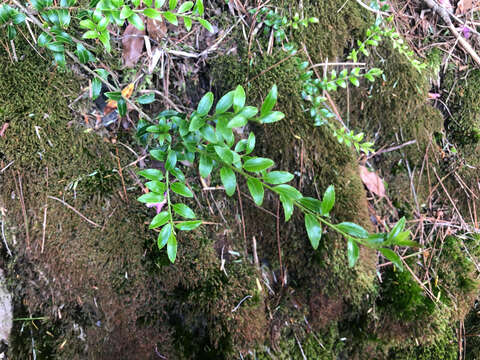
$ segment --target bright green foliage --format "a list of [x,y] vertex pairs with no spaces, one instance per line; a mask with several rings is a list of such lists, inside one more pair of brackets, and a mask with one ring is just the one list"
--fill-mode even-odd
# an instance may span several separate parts
[[[312,247],[317,250],[322,237],[323,225],[343,235],[348,241],[348,251],[349,265],[354,266],[359,256],[359,244],[377,249],[401,270],[402,264],[397,254],[384,246],[400,245],[410,233],[403,231],[405,223],[404,219],[395,226],[390,233],[371,235],[359,225],[347,222],[335,225],[328,220],[329,214],[335,205],[335,191],[333,186],[327,187],[322,201],[303,196],[300,191],[286,183],[293,179],[293,175],[284,171],[268,171],[276,165],[271,159],[249,155],[255,147],[255,136],[251,132],[247,139],[241,139],[236,144],[233,129],[243,127],[248,121],[263,124],[281,120],[285,114],[273,110],[277,99],[277,87],[273,86],[263,103],[259,115],[256,107],[246,105],[246,95],[242,86],[238,86],[235,90],[229,92],[220,99],[215,108],[215,113],[210,115],[214,100],[212,92],[204,95],[193,114],[188,115],[169,110],[159,114],[154,125],[142,123],[138,126],[137,137],[147,144],[146,134],[150,134],[151,155],[154,159],[165,162],[165,172],[155,169],[142,170],[139,174],[152,181],[145,183],[150,192],[139,197],[140,202],[161,206],[166,205],[168,210],[158,213],[151,223],[150,228],[161,228],[158,239],[159,248],[167,247],[168,256],[171,262],[175,261],[177,248],[176,231],[192,230],[201,224],[201,220],[196,220],[196,215],[185,203],[172,203],[171,192],[189,198],[195,196],[185,182],[185,177],[177,165],[182,161],[187,161],[197,164],[201,177],[208,177],[214,169],[219,169],[221,181],[228,196],[232,196],[236,189],[239,175],[246,179],[248,188],[256,204],[260,206],[263,202],[265,188],[278,194],[283,207],[286,221],[291,218],[295,205],[305,214],[305,228]],[[178,217],[183,218],[177,222],[173,219]]]

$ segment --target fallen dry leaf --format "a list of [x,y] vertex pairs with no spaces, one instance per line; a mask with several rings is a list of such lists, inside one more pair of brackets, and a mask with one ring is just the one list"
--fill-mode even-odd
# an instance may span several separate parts
[[[123,98],[125,99],[129,99],[133,92],[134,88],[134,83],[130,83],[129,85],[124,88],[121,92]],[[113,100],[109,100],[104,110],[104,115],[108,115],[111,112],[117,108],[117,101]]]
[[462,14],[464,14],[472,9],[474,5],[474,1],[472,0],[460,0],[457,4],[457,8],[455,12],[457,15]]
[[134,67],[140,58],[143,50],[144,44],[144,40],[145,30],[139,30],[130,23],[125,30],[122,37],[122,43],[123,49],[122,54],[123,62],[125,67],[130,68]]
[[364,166],[360,165],[359,170],[360,176],[364,184],[370,192],[380,197],[385,197],[385,188],[382,180],[375,172],[371,172]]
[[164,37],[165,39],[167,32],[167,27],[164,21],[159,21],[154,19],[148,18],[147,19],[147,30],[149,37],[157,42],[161,42]]

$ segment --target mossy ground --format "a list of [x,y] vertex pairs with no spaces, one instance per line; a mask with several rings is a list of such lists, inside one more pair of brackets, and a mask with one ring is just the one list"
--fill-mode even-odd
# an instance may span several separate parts
[[[241,355],[253,358],[303,359],[302,350],[308,359],[456,359],[455,321],[463,319],[477,292],[476,270],[464,255],[462,242],[455,236],[446,241],[434,264],[443,301],[435,305],[407,274],[381,270],[382,282],[376,277],[376,253],[363,249],[357,267],[348,269],[345,240],[327,231],[317,252],[312,250],[306,235],[301,214],[295,213],[291,221],[284,225],[280,207],[279,228],[281,255],[288,285],[281,287],[276,218],[242,199],[246,230],[246,256],[234,256],[227,250],[242,253],[244,248],[237,200],[227,201],[223,195],[202,194],[200,201],[212,195],[226,221],[216,216],[221,223],[181,236],[176,265],[169,265],[165,252],[156,249],[155,234],[146,230],[150,212],[134,200],[139,192],[126,174],[128,194],[125,198],[117,169],[116,147],[96,135],[84,132],[67,109],[68,95],[77,95],[79,82],[68,74],[58,75],[21,42],[18,48],[27,56],[15,65],[1,57],[0,120],[11,123],[4,138],[0,138],[0,162],[14,164],[0,177],[0,203],[8,210],[8,241],[16,240],[16,258],[9,263],[11,286],[17,300],[16,317],[48,316],[47,322],[25,323],[30,333],[22,332],[18,322],[11,352],[16,357],[27,357],[32,350],[31,336],[36,341],[37,356],[45,358],[156,358],[155,350],[173,359],[231,359]],[[367,208],[366,193],[359,176],[356,153],[337,142],[327,129],[314,127],[303,107],[294,59],[278,64],[286,55],[279,50],[270,55],[255,53],[252,66],[247,65],[246,50],[239,39],[238,54],[210,61],[212,87],[218,96],[242,83],[247,89],[248,103],[258,105],[275,82],[279,89],[278,109],[287,115],[281,123],[250,127],[257,135],[256,154],[275,159],[277,168],[297,174],[293,183],[307,196],[319,197],[331,183],[336,187],[336,205],[332,217],[334,221],[353,221],[373,230]],[[380,49],[386,78],[369,88],[350,90],[351,127],[381,134],[377,145],[415,139],[417,144],[397,153],[387,154],[375,160],[389,186],[389,193],[398,204],[411,205],[410,184],[405,161],[413,168],[420,167],[434,132],[443,130],[441,114],[427,103],[428,79],[415,70],[387,45]],[[302,1],[304,12],[321,20],[293,36],[294,41],[305,46],[314,63],[342,58],[356,38],[362,36],[372,17],[355,3],[338,0],[326,2]],[[101,226],[96,229],[58,201],[47,199],[47,195],[61,198]],[[260,270],[251,265],[253,235],[257,242],[257,252],[262,266]],[[278,202],[271,194],[266,195],[265,208],[276,215]],[[276,5],[295,12],[297,1],[275,1]],[[428,184],[422,182],[417,190],[421,202],[428,196]],[[133,160],[121,146],[117,148],[123,165]],[[207,218],[212,215],[192,201],[196,213]],[[346,109],[345,96],[335,96],[339,109]],[[26,211],[24,215],[20,199],[20,178]],[[43,227],[44,204],[48,204],[45,231]],[[66,189],[79,178],[75,192]],[[45,251],[39,250],[45,232]],[[221,257],[226,260],[225,271],[221,270]],[[236,311],[232,311],[244,298],[248,297]]]

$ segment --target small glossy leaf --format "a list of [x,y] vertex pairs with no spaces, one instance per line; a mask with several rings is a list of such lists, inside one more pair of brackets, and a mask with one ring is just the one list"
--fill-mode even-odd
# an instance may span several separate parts
[[158,243],[158,248],[161,249],[166,245],[170,236],[172,232],[172,228],[171,223],[168,223],[162,228],[158,236],[157,245]]
[[243,167],[246,171],[253,172],[259,172],[267,169],[273,166],[274,164],[273,160],[267,158],[263,158],[258,157],[247,160],[243,165]]
[[280,197],[279,197],[283,207],[284,211],[285,222],[288,222],[292,215],[293,214],[294,208],[293,202],[290,198],[280,195]]
[[200,132],[204,138],[206,140],[211,143],[217,143],[217,139],[215,135],[215,130],[211,125],[207,124],[200,129]]
[[405,226],[406,221],[405,217],[402,217],[392,229],[387,236],[387,241],[391,241],[395,239],[400,232],[402,232]]
[[169,213],[167,212],[169,211],[162,211],[153,218],[149,226],[149,229],[154,229],[162,226],[166,224],[171,218]]
[[217,103],[215,112],[216,114],[220,114],[224,113],[230,109],[230,108],[233,104],[234,95],[235,91],[230,91],[221,98]]
[[194,5],[192,1],[188,1],[184,3],[179,7],[178,12],[180,14],[184,13],[192,9],[193,5]]
[[177,155],[176,151],[172,150],[169,150],[165,164],[166,171],[167,170],[169,170],[174,169],[177,162]]
[[155,100],[155,95],[154,93],[150,93],[141,96],[136,99],[139,104],[149,104],[154,102]]
[[120,116],[125,116],[127,111],[127,108],[125,99],[122,97],[119,101],[118,99],[117,106],[118,112]]
[[146,203],[159,203],[163,201],[165,199],[164,198],[163,194],[160,194],[151,192],[141,196],[137,199],[139,202]]
[[186,16],[182,19],[184,20],[184,25],[187,31],[190,31],[192,27],[192,19],[190,17]]
[[364,228],[357,224],[349,222],[343,222],[341,223],[336,225],[337,228],[342,231],[354,237],[365,239],[363,238],[368,238],[369,234],[368,233]]
[[169,259],[171,263],[174,263],[176,259],[177,251],[177,241],[174,233],[172,232],[170,235],[169,239],[168,237],[167,250],[167,254]]
[[195,220],[193,221],[185,221],[178,223],[175,224],[175,227],[180,230],[185,231],[190,231],[195,229],[199,227],[202,223],[202,221],[200,220]]
[[169,0],[169,8],[170,10],[174,10],[176,7],[178,3],[178,0]]
[[181,170],[177,167],[174,167],[176,168],[170,170],[170,173],[181,182],[185,182],[185,176]]
[[199,172],[201,177],[203,178],[207,178],[210,174],[213,168],[213,161],[208,157],[204,155],[202,155],[200,156],[199,167]]
[[205,125],[205,121],[202,117],[197,114],[196,113],[190,120],[189,129],[187,129],[191,132],[196,131],[203,127]]
[[101,81],[97,78],[93,78],[95,79],[92,79],[92,99],[94,100],[98,98],[101,92],[102,85]]
[[403,271],[403,265],[401,259],[398,254],[397,254],[393,251],[390,249],[384,248],[380,248],[379,250],[382,255],[390,261],[401,271]]
[[319,244],[322,234],[322,228],[320,224],[317,219],[313,215],[309,214],[305,214],[305,225],[309,239],[314,250],[318,248]]
[[348,259],[349,267],[354,267],[358,259],[359,255],[359,248],[357,244],[352,240],[348,238],[347,247],[347,255]]
[[232,151],[224,146],[216,146],[214,147],[215,151],[222,161],[228,164],[232,164],[233,162],[233,158]]
[[135,13],[127,6],[123,6],[122,11],[121,9],[120,16],[119,14],[120,19],[126,19],[133,15]]
[[250,132],[249,137],[248,137],[246,146],[245,150],[245,154],[249,154],[254,150],[255,146],[256,140],[255,136],[253,132]]
[[182,196],[191,198],[193,195],[192,191],[184,184],[179,182],[176,182],[170,185],[171,190],[178,194]]
[[269,123],[273,123],[282,120],[285,116],[282,112],[276,111],[272,112],[271,112],[259,118],[259,122],[263,124]]
[[198,115],[202,116],[202,117],[208,114],[213,104],[214,98],[213,92],[209,92],[203,96],[198,105],[197,110]]
[[128,17],[128,22],[132,24],[134,26],[139,30],[144,30],[145,28],[144,23],[142,19],[138,14],[134,13],[132,15]]
[[294,175],[288,172],[282,171],[273,171],[268,173],[263,177],[264,181],[270,184],[274,184],[274,185],[286,183],[290,181],[294,178]]
[[322,214],[321,207],[321,201],[317,199],[309,197],[302,197],[299,201],[300,204],[309,210],[310,210],[316,213]]
[[246,117],[240,114],[239,114],[235,116],[228,122],[227,127],[230,128],[236,128],[244,126],[248,121]]
[[163,15],[167,21],[176,26],[178,25],[178,20],[176,16],[172,13],[168,11],[167,11],[163,13]]
[[141,176],[150,180],[153,180],[160,181],[164,179],[163,173],[160,170],[156,169],[146,169],[139,172],[137,173]]
[[244,106],[245,105],[246,97],[244,89],[241,85],[239,85],[234,92],[233,102],[234,110],[235,112],[239,112]]
[[278,86],[274,85],[273,86],[263,103],[261,109],[261,116],[268,115],[274,107],[276,103],[278,95],[277,87]]
[[258,179],[252,178],[248,178],[247,183],[248,188],[253,198],[255,203],[259,206],[261,206],[263,202],[264,196],[264,189],[262,184]]
[[330,185],[326,190],[323,196],[321,208],[322,214],[324,216],[328,216],[333,207],[335,203],[335,193],[334,186]]
[[272,190],[278,194],[292,200],[298,200],[302,198],[302,194],[296,189],[290,185],[282,184],[283,185],[274,186]]
[[224,166],[220,171],[220,176],[226,192],[228,196],[232,196],[234,194],[236,187],[236,178],[235,174],[231,168]]
[[200,18],[198,20],[201,25],[211,33],[215,32],[214,31],[213,27],[207,20]]
[[173,210],[179,215],[187,219],[194,219],[196,216],[194,212],[191,208],[186,205],[182,203],[178,203],[178,204],[173,205]]
[[80,27],[91,30],[95,30],[96,26],[96,24],[92,21],[90,19],[86,19],[81,21],[80,20],[79,26],[80,24]]
[[166,187],[165,183],[155,180],[154,180],[147,182],[145,185],[148,189],[156,193],[158,193],[162,194],[166,191]]

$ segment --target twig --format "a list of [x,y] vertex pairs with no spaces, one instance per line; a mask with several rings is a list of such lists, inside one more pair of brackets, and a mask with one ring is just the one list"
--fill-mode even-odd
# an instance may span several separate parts
[[465,38],[457,31],[451,20],[451,15],[449,11],[444,7],[439,4],[433,0],[423,0],[430,9],[431,7],[432,11],[439,13],[438,14],[447,25],[447,26],[452,33],[457,39],[460,44],[472,57],[475,62],[480,66],[480,57]]
[[125,202],[128,203],[128,197],[127,193],[124,179],[122,171],[122,166],[121,168],[120,160],[119,156],[118,147],[115,148],[116,152],[116,155],[119,172],[120,177],[121,179],[123,190],[125,197]]
[[357,3],[362,7],[368,10],[369,11],[373,12],[380,15],[387,16],[387,17],[391,15],[390,14],[379,10],[374,9],[369,6],[365,4],[361,1],[360,0],[356,0]]
[[259,261],[257,251],[257,245],[255,236],[253,236],[252,239],[252,251],[253,255],[254,263],[257,269],[260,269]]
[[331,62],[327,62],[325,63],[321,63],[315,64],[310,66],[309,69],[312,69],[317,67],[332,66],[366,66],[366,63],[358,62],[335,62],[329,63]]
[[301,354],[304,360],[307,360],[307,358],[304,352],[300,342],[294,330],[294,336],[299,347],[301,352]]
[[233,313],[234,312],[238,310],[238,309],[244,301],[248,299],[253,297],[252,295],[248,295],[244,297],[231,312]]
[[[17,170],[18,178],[18,188],[22,210],[22,212],[24,219],[25,229],[26,233],[27,247],[30,247],[30,240],[29,231],[28,220],[26,212],[26,209],[24,200],[23,191],[20,173]],[[14,177],[16,184],[17,186],[16,178]]]
[[12,254],[8,246],[8,245],[5,234],[4,229],[4,211],[6,211],[2,208],[0,208],[1,213],[2,217],[2,222],[1,226],[2,238],[8,254],[9,254],[10,257],[12,257]]
[[67,203],[60,199],[56,197],[50,196],[47,197],[54,200],[55,200],[61,203],[65,206],[67,207],[78,215],[86,221],[92,225],[96,227],[101,227],[100,225],[92,221],[86,217],[73,207]]
[[13,161],[10,162],[10,163],[6,165],[3,169],[0,170],[0,173],[2,173],[15,162]]
[[247,243],[246,234],[244,217],[243,210],[242,200],[240,194],[240,190],[237,182],[237,192],[240,209],[242,225],[242,230],[244,241],[244,254],[246,258],[248,254],[247,249]]
[[407,142],[400,145],[399,145],[384,149],[381,149],[374,153],[370,154],[367,158],[368,159],[379,155],[383,153],[386,153],[398,150],[409,145],[416,143],[416,140],[411,140]]

